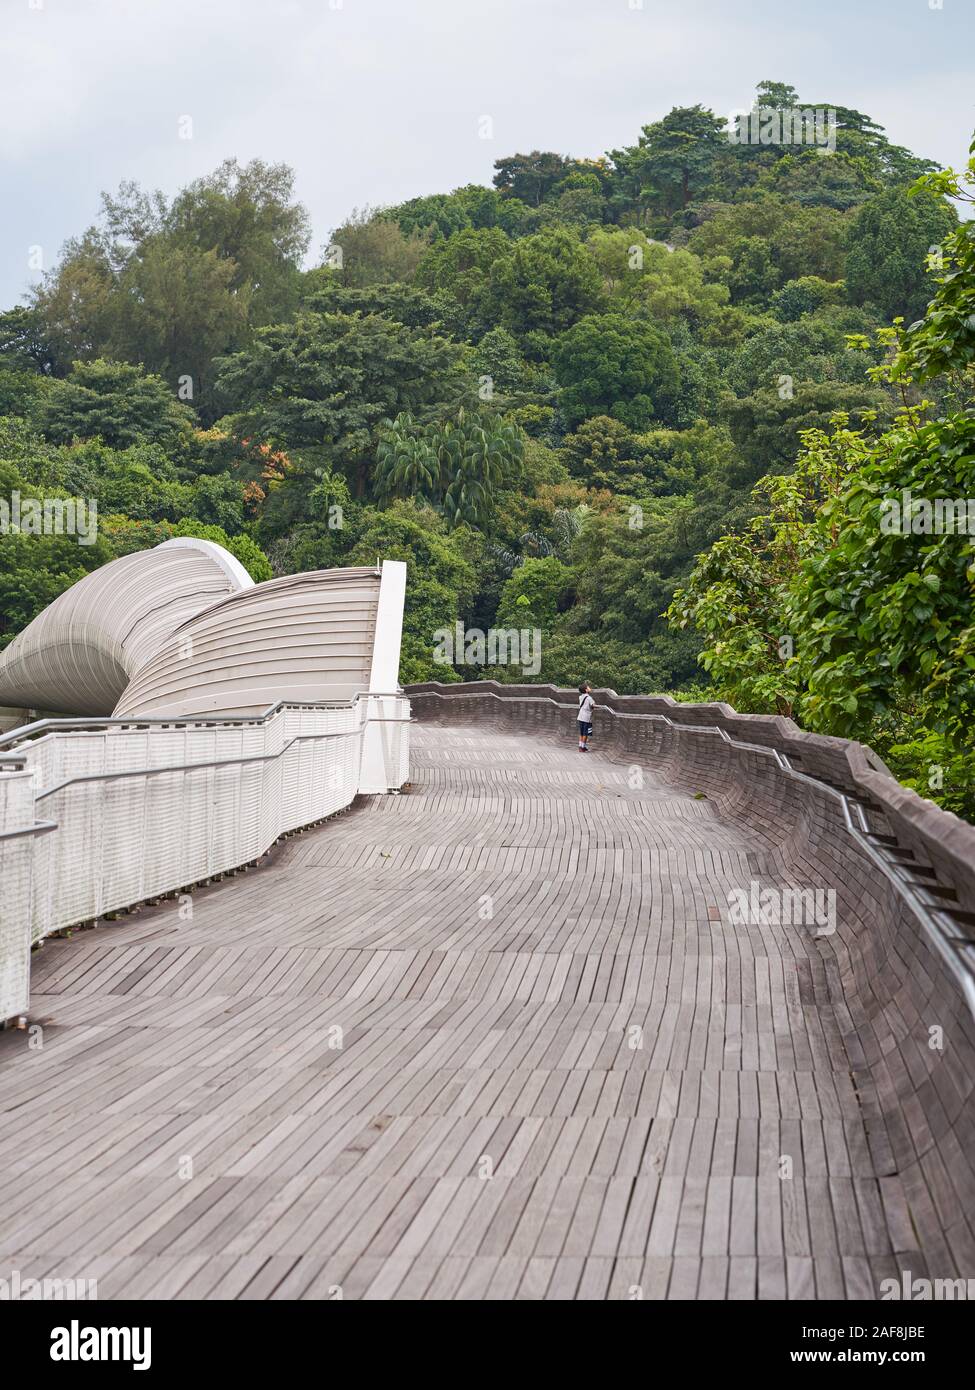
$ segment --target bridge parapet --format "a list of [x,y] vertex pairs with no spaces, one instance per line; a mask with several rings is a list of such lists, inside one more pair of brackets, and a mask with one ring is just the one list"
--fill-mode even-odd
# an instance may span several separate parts
[[[360,791],[376,793],[400,788],[409,775],[408,699],[380,691],[335,704],[277,704],[260,717],[216,720],[45,720],[0,738],[0,1021],[24,1012],[28,1006],[30,946],[51,933],[189,887],[259,859],[281,835],[326,818],[349,806]],[[370,756],[362,758],[367,733]]]

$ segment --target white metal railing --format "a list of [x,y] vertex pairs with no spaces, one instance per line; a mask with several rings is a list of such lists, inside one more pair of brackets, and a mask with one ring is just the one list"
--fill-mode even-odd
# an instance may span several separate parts
[[[212,720],[46,720],[0,738],[0,800],[0,1021],[24,1012],[29,1002],[30,945],[50,933],[192,884],[260,857],[281,834],[321,819],[349,805],[360,791],[381,792],[399,788],[408,779],[410,702],[402,696],[371,693],[342,704],[276,705],[259,718]],[[368,732],[371,753],[362,758]]]

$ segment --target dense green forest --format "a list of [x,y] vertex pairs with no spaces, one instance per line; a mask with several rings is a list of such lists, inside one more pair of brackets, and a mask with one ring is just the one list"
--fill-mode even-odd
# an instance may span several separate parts
[[313,235],[287,166],[229,161],[169,198],[130,182],[103,196],[100,220],[71,241],[25,303],[0,314],[0,494],[96,498],[99,538],[85,547],[69,536],[0,535],[0,645],[88,569],[176,534],[207,535],[226,544],[257,577],[396,557],[410,565],[402,679],[523,679],[521,668],[438,664],[434,634],[443,627],[540,629],[540,680],[729,700],[743,710],[788,712],[807,728],[868,740],[926,796],[975,814],[973,556],[965,535],[883,531],[880,512],[886,497],[975,498],[975,238],[956,210],[966,182],[891,142],[869,116],[837,104],[803,102],[786,83],[763,82],[755,101],[764,118],[803,105],[836,110],[835,147],[730,141],[724,123],[704,105],[675,109],[637,132],[633,143],[594,158],[536,151],[498,159],[494,181],[351,213],[305,270]]

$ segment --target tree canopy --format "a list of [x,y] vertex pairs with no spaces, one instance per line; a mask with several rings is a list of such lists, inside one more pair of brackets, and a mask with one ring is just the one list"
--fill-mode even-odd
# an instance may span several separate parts
[[[869,739],[923,793],[973,814],[975,773],[965,740],[973,709],[971,544],[955,533],[879,530],[883,508],[907,491],[932,503],[974,492],[975,256],[969,179],[890,141],[874,117],[842,103],[806,100],[787,80],[762,80],[749,110],[728,121],[702,101],[654,112],[612,150],[502,152],[491,185],[429,186],[394,206],[348,209],[338,226],[313,229],[286,164],[233,160],[167,194],[124,181],[21,303],[0,313],[0,478],[7,495],[90,498],[99,513],[96,542],[79,547],[73,537],[0,532],[0,640],[6,641],[66,586],[96,565],[178,534],[209,536],[227,545],[256,577],[401,558],[410,567],[402,679],[462,679],[480,670],[440,659],[434,633],[455,623],[540,629],[542,680],[726,697],[744,709],[789,711],[807,727]],[[804,110],[830,116],[827,149],[803,125]],[[490,667],[497,679],[523,679],[520,669]]]

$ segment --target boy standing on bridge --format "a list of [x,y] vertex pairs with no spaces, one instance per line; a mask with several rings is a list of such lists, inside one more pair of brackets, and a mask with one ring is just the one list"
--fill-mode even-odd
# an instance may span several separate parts
[[589,682],[585,681],[579,686],[579,706],[578,713],[579,751],[588,751],[588,739],[592,732],[592,724],[591,720],[594,703]]

